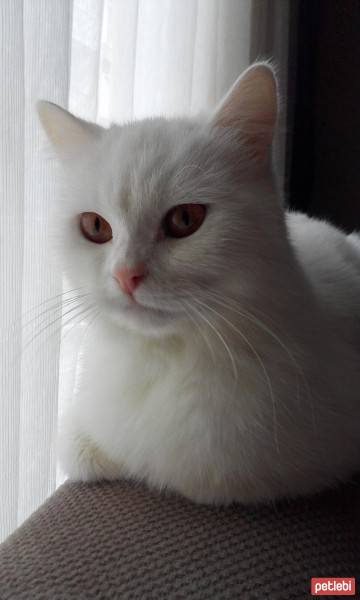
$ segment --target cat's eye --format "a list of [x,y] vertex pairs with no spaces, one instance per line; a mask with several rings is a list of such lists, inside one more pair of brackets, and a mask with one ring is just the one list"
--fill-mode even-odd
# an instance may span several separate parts
[[206,207],[201,204],[182,204],[172,208],[165,217],[163,224],[165,235],[172,237],[179,238],[188,236],[195,232],[202,224],[206,215]]
[[112,229],[109,223],[100,215],[96,213],[92,212],[85,212],[80,215],[80,229],[84,237],[90,241],[99,244],[104,244],[112,239]]

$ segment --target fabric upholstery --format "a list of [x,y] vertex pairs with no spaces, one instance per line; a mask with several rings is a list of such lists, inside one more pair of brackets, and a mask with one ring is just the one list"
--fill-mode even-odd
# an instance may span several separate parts
[[310,577],[348,576],[357,577],[360,587],[360,485],[355,483],[313,498],[281,503],[274,507],[243,508],[240,504],[225,508],[196,505],[173,494],[161,494],[136,483],[121,481],[92,484],[66,483],[26,522],[0,546],[0,600],[186,599],[297,600],[310,597]]

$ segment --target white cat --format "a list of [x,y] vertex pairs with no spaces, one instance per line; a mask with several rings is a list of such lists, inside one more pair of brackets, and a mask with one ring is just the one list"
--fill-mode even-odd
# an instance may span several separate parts
[[360,240],[355,234],[348,236],[326,223],[296,213],[284,213],[272,173],[271,146],[277,118],[277,84],[270,65],[257,62],[239,78],[211,119],[151,119],[106,129],[84,122],[51,103],[39,102],[40,119],[60,159],[66,185],[58,206],[54,223],[64,268],[80,301],[87,303],[89,325],[82,343],[79,372],[70,411],[62,427],[60,450],[64,470],[75,480],[113,479],[124,476],[142,479],[159,488],[173,489],[196,501],[212,503],[255,502],[313,492],[349,477],[360,466]]

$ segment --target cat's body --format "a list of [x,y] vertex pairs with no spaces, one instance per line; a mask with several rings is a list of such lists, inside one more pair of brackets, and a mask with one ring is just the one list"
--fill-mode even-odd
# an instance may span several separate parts
[[[63,464],[71,478],[86,480],[127,476],[143,479],[157,487],[174,489],[194,500],[206,502],[254,502],[312,492],[350,476],[360,464],[359,402],[360,380],[360,242],[356,235],[347,236],[327,224],[294,213],[285,215],[280,205],[267,158],[275,121],[273,75],[265,64],[249,69],[219,109],[213,126],[195,121],[150,121],[99,132],[60,113],[60,129],[51,123],[53,107],[41,116],[51,138],[64,155],[68,189],[58,219],[63,260],[73,287],[86,291],[98,312],[89,314],[90,325],[83,338],[72,405],[62,427],[60,448]],[[162,224],[172,206],[198,206],[207,203],[205,220],[183,240],[171,237]],[[77,216],[93,209],[111,224],[112,240],[94,244],[80,236]],[[124,264],[147,264],[138,281],[130,292],[123,280]],[[68,140],[66,119],[70,119],[72,143],[63,153],[61,136]],[[233,114],[240,115],[241,141],[231,133],[239,126]]]

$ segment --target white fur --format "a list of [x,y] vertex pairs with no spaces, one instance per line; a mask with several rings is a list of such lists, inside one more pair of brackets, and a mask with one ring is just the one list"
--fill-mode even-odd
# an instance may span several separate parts
[[[63,466],[71,478],[85,480],[126,476],[143,479],[156,487],[173,489],[196,501],[222,503],[233,501],[255,502],[313,492],[349,477],[360,464],[359,414],[360,366],[360,242],[355,235],[347,236],[328,224],[299,214],[282,212],[268,160],[269,119],[262,138],[261,102],[256,103],[257,114],[251,114],[251,101],[235,127],[233,115],[221,112],[211,121],[153,119],[103,130],[89,130],[81,150],[54,134],[65,174],[66,187],[57,207],[54,232],[66,273],[77,295],[84,293],[89,324],[83,339],[76,386],[69,413],[62,426],[60,449]],[[158,239],[157,231],[169,207],[186,202],[207,203],[208,213],[199,231],[184,239]],[[115,268],[145,260],[150,273],[134,294],[139,304],[156,309],[138,310],[122,293],[112,276]],[[77,218],[82,211],[96,211],[109,221],[114,232],[112,241],[102,245],[92,244],[80,235]],[[42,121],[56,123],[56,110],[53,106]],[[237,97],[232,97],[230,109],[237,111]],[[268,68],[260,64],[259,78]],[[251,151],[256,136],[256,152]]]

